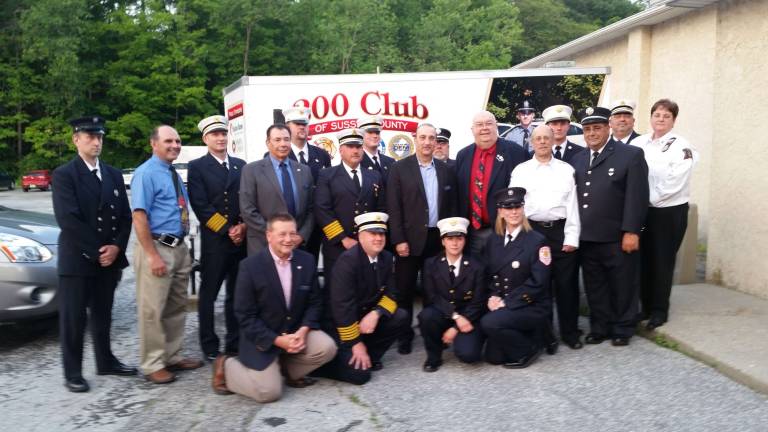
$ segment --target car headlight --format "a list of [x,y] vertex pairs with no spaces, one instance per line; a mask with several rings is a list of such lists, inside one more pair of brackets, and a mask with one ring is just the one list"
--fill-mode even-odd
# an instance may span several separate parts
[[28,238],[10,234],[0,233],[0,250],[5,257],[11,262],[48,262],[53,256],[52,252],[44,245],[34,240]]

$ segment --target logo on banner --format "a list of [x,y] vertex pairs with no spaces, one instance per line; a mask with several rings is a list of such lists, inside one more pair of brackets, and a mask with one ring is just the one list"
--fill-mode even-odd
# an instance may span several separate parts
[[323,149],[330,154],[331,158],[333,159],[337,152],[337,148],[333,140],[329,138],[325,137],[319,137],[313,141],[313,144],[318,147]]
[[408,156],[414,153],[414,145],[410,136],[403,134],[397,134],[390,138],[388,145],[388,154],[395,159],[399,160]]

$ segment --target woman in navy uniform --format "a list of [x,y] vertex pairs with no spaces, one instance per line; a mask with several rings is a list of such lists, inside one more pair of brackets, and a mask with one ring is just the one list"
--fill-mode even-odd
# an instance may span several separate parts
[[502,364],[508,368],[518,369],[527,367],[537,359],[544,347],[549,354],[554,354],[557,346],[552,337],[549,322],[551,310],[551,298],[549,293],[551,253],[544,236],[532,230],[524,214],[523,206],[526,190],[520,186],[497,191],[494,197],[498,210],[495,227],[495,235],[489,237],[485,250],[490,296],[487,303],[489,311],[481,320],[481,328],[488,338],[485,354],[485,360],[492,364]]
[[453,343],[455,356],[461,361],[469,364],[481,360],[484,338],[479,328],[479,320],[487,310],[485,304],[487,299],[483,265],[478,261],[463,254],[469,220],[459,217],[441,219],[437,224],[441,235],[444,252],[427,260],[424,266],[423,277],[426,305],[419,315],[419,325],[427,353],[427,359],[423,366],[424,372],[436,372],[442,364],[442,352],[445,346]]

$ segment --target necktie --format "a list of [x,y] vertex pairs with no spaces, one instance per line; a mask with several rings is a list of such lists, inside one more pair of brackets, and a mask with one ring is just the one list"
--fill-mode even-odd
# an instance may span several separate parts
[[452,285],[455,281],[455,276],[456,278],[455,272],[456,266],[454,265],[449,265],[449,277]]
[[377,170],[381,171],[381,167],[379,163],[378,156],[376,155],[374,155],[373,158],[374,165]]
[[557,145],[555,149],[556,149],[555,154],[554,152],[554,157],[559,160],[562,160],[561,146]]
[[181,183],[179,180],[179,176],[172,164],[169,168],[170,169],[172,180],[174,187],[177,199],[177,204],[180,210],[180,216],[183,233],[185,237],[189,232],[190,225],[189,220],[189,213],[184,195],[182,191]]
[[102,183],[100,178],[98,176],[98,169],[94,169],[90,172],[92,172],[93,176],[96,180],[98,183],[100,187]]
[[599,156],[599,152],[595,151],[592,155],[592,159],[590,163],[590,166],[592,166],[598,157]]
[[507,241],[505,245],[505,247],[510,245],[512,242],[514,238],[513,237],[511,234],[507,234]]
[[351,171],[353,175],[352,179],[357,193],[359,195],[361,191],[361,187],[358,175],[357,176],[357,171],[358,170],[355,169],[351,170]]
[[281,162],[279,166],[281,172],[282,184],[282,193],[286,206],[287,210],[292,216],[296,217],[296,205],[293,192],[293,188],[288,169],[286,162]]
[[528,155],[530,151],[528,150],[530,149],[529,142],[529,132],[527,128],[525,128],[524,131],[524,143],[523,147],[525,151],[525,154]]
[[223,167],[228,170],[227,162],[225,160],[222,164]]
[[478,166],[478,169],[473,180],[471,209],[471,218],[472,226],[476,229],[480,229],[482,225],[482,209],[483,205],[482,201],[483,189],[484,185],[483,185],[485,166],[484,161],[488,152],[484,149],[480,155]]
[[299,152],[299,160],[302,164],[306,165],[308,164],[307,161],[304,156],[304,152],[303,150]]

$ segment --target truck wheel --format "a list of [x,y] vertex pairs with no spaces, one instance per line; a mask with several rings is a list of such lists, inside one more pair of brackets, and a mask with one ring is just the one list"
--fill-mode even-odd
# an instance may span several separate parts
[[25,192],[29,192],[29,188],[27,187],[23,187],[23,191]]

